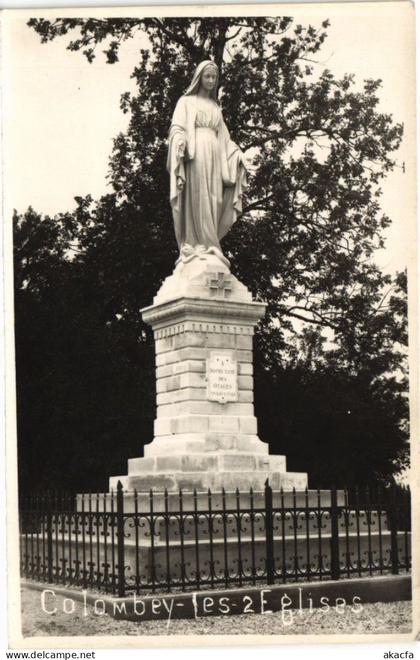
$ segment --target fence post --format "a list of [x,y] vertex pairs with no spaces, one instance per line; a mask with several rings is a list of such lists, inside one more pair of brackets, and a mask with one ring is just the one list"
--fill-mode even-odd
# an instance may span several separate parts
[[124,504],[123,487],[121,481],[118,481],[117,488],[117,557],[118,569],[117,567],[118,575],[118,597],[125,597],[125,567],[124,544]]
[[340,578],[339,542],[338,519],[337,492],[336,487],[332,487],[331,490],[331,580],[339,580]]
[[397,507],[396,504],[396,494],[395,483],[391,487],[391,491],[389,499],[388,514],[388,522],[390,533],[390,550],[391,558],[392,574],[397,575],[399,572],[398,541]]
[[46,501],[47,517],[46,521],[47,531],[47,559],[48,563],[47,574],[47,581],[52,584],[53,580],[53,549],[52,526],[52,499],[48,493],[46,497]]
[[274,584],[274,558],[273,525],[273,506],[272,489],[269,484],[268,478],[265,483],[265,517],[266,539],[266,555],[267,577],[267,584]]

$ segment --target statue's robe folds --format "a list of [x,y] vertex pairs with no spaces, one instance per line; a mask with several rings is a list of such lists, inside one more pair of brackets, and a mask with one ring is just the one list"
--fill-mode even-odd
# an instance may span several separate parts
[[[169,145],[167,167],[170,177],[170,197],[176,237],[180,250],[186,245],[193,247],[200,245],[207,249],[214,247],[220,250],[220,241],[242,212],[242,195],[247,186],[246,170],[243,155],[238,146],[231,140],[219,106],[212,100],[192,95],[180,97],[173,116],[169,136]],[[178,176],[185,182],[182,191],[178,186]]]

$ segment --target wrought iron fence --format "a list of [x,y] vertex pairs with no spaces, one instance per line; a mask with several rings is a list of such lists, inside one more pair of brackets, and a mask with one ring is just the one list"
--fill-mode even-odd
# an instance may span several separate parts
[[46,582],[72,585],[122,596],[130,592],[169,592],[192,589],[196,590],[250,584],[333,579],[355,576],[408,572],[411,566],[410,535],[410,493],[408,489],[390,488],[339,490],[273,491],[267,482],[264,492],[182,492],[124,492],[119,482],[117,491],[106,494],[62,495],[47,493],[22,497],[20,504],[21,573],[24,577]]

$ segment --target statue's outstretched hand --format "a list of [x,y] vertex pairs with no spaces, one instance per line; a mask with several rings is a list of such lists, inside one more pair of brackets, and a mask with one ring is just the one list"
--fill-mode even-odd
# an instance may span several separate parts
[[177,187],[179,191],[182,191],[184,187],[184,180],[181,176],[177,176]]

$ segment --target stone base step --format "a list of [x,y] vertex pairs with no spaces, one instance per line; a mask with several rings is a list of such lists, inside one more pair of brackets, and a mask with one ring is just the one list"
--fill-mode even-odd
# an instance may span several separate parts
[[[120,477],[110,477],[109,489],[116,489],[119,480],[123,485],[124,490],[133,490],[176,491],[180,489],[189,490],[222,490],[220,489],[248,491],[251,487],[255,490],[263,490],[267,478],[273,488],[295,489],[304,489],[307,485],[307,473],[286,472],[286,456],[255,453],[252,443],[249,451],[220,449],[211,451],[176,453],[160,454],[163,447],[159,446],[159,453],[145,457],[128,459],[128,474]],[[252,441],[257,442],[264,446],[258,439]]]
[[131,490],[146,491],[152,489],[157,492],[166,490],[174,492],[182,489],[191,491],[195,489],[203,491],[210,490],[233,490],[237,488],[241,491],[258,490],[263,490],[265,482],[269,478],[270,485],[276,489],[283,488],[287,490],[297,489],[302,490],[307,486],[307,473],[283,472],[259,469],[261,470],[234,472],[230,471],[172,472],[165,472],[140,475],[129,475],[117,477],[111,477],[109,483],[110,490],[116,489],[119,480],[122,484],[125,491]]
[[269,449],[268,444],[260,440],[256,434],[236,433],[210,432],[196,433],[188,433],[163,435],[159,435],[154,438],[152,442],[144,446],[144,455],[146,458],[158,456],[165,457],[173,456],[175,457],[184,456],[201,453],[228,452],[249,453],[261,455],[268,455]]
[[186,455],[170,455],[128,459],[128,477],[144,476],[148,477],[156,473],[189,472],[200,472],[204,471],[219,472],[231,472],[270,471],[286,472],[286,457],[277,455],[261,455],[249,452],[227,451],[219,451],[203,453],[190,453]]

